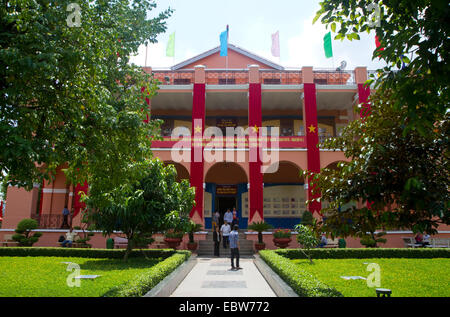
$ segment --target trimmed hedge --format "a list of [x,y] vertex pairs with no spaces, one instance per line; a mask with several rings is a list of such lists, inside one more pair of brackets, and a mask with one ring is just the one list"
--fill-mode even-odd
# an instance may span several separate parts
[[342,294],[334,288],[327,285],[321,282],[311,274],[301,269],[285,257],[278,254],[274,251],[268,250],[262,250],[258,253],[264,261],[301,297],[342,297]]
[[[126,250],[124,249],[97,249],[79,248],[35,247],[0,247],[0,256],[44,256],[67,257],[97,258],[110,258],[114,259],[123,258]],[[144,255],[150,258],[167,258],[171,256],[176,252],[172,249],[136,249],[130,253],[129,257],[144,257]]]
[[[309,254],[312,259],[339,259],[384,258],[450,258],[450,248],[353,248],[343,249],[339,248],[335,249],[329,248],[318,248],[309,250]],[[305,255],[298,249],[281,249],[274,251],[278,254],[289,259],[306,259]]]
[[189,251],[176,251],[173,255],[161,262],[151,268],[150,270],[134,279],[115,287],[102,296],[107,297],[139,297],[144,295],[154,287],[168,275],[189,258],[191,254]]

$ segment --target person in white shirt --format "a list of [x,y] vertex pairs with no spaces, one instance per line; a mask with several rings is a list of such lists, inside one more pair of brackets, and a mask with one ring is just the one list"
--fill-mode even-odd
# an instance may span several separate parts
[[231,211],[230,210],[229,208],[224,215],[224,220],[225,220],[230,224],[232,223],[233,219],[233,215]]
[[225,219],[223,224],[220,230],[222,234],[222,238],[223,244],[224,249],[226,249],[229,244],[229,237],[231,230],[231,229],[230,225],[229,225],[227,220]]
[[65,239],[62,243],[62,247],[66,247],[67,244],[69,248],[70,247],[72,246],[72,243],[76,234],[76,233],[73,232],[73,228],[70,228],[68,232],[66,234],[66,241]]

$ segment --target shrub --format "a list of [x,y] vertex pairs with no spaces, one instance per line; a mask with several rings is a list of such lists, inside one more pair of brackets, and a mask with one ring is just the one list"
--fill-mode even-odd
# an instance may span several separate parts
[[144,295],[154,287],[168,275],[189,258],[191,253],[188,251],[177,251],[176,253],[153,267],[147,272],[121,285],[115,287],[109,291],[103,296],[107,297],[139,297]]
[[201,230],[203,225],[195,223],[193,220],[190,220],[188,226],[188,230],[187,230],[189,238],[189,243],[194,243],[194,233]]
[[164,236],[167,238],[182,239],[184,235],[184,233],[183,231],[179,231],[169,230],[170,231],[165,232]]
[[303,270],[286,258],[278,254],[277,252],[269,250],[261,250],[259,254],[264,261],[301,297],[342,297],[343,295],[335,289],[321,282],[309,273]]
[[[97,249],[75,248],[64,248],[42,247],[0,247],[0,256],[43,256],[66,257],[100,258],[109,258],[116,259],[123,258],[126,250],[124,249]],[[137,249],[130,252],[130,257],[144,257],[146,256],[150,258],[166,258],[171,256],[176,252],[171,249],[143,249],[141,250]]]
[[28,218],[25,218],[19,222],[15,230],[16,234],[13,235],[12,238],[15,242],[16,240],[20,246],[31,246],[38,241],[40,236],[42,236],[42,233],[38,232],[31,231],[38,228],[38,224],[36,220]]
[[[367,258],[450,258],[450,249],[446,248],[383,248],[364,248],[326,249],[319,248],[310,250],[310,256],[316,259],[336,259]],[[301,259],[306,257],[299,249],[285,249],[283,250],[275,250],[276,253],[290,259]]]
[[302,215],[301,222],[301,224],[306,225],[313,225],[313,220],[314,218],[311,212],[307,210],[305,210]]

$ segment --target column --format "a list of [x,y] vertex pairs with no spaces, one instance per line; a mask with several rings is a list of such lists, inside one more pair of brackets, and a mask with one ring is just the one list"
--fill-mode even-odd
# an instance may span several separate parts
[[204,167],[203,144],[203,138],[205,115],[205,88],[205,66],[199,65],[195,66],[192,113],[192,132],[193,136],[191,142],[190,185],[195,188],[195,200],[196,204],[190,212],[190,218],[197,223],[204,225],[203,205],[204,201]]
[[261,172],[262,163],[261,158],[261,154],[258,141],[259,129],[262,125],[262,114],[261,91],[261,86],[258,65],[249,65],[249,106],[248,110],[249,142],[249,213],[248,224],[261,221],[263,220],[263,175]]
[[[307,169],[314,173],[320,173],[320,152],[317,146],[319,142],[318,131],[317,109],[316,96],[316,86],[314,82],[314,75],[312,67],[303,67],[302,71],[304,91],[303,106],[303,113],[305,134],[307,150]],[[321,204],[320,202],[313,202],[308,205],[308,209],[315,217],[320,216]],[[311,180],[307,180],[308,185],[307,194],[307,200],[320,197],[320,194],[312,194]],[[318,215],[315,215],[316,211]]]
[[39,184],[35,184],[32,190],[28,192],[25,188],[14,186],[9,186],[7,190],[6,201],[6,206],[3,218],[2,229],[15,229],[20,221],[25,218],[30,218],[31,216],[36,214],[38,194],[39,192]]

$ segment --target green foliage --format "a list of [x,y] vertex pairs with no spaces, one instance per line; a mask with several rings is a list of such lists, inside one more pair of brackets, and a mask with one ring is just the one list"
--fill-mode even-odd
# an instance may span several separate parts
[[95,225],[90,223],[89,224],[88,216],[87,214],[83,212],[81,223],[81,226],[77,226],[73,227],[73,229],[82,231],[81,237],[74,241],[75,243],[79,243],[87,245],[90,245],[86,242],[90,241],[90,238],[95,235],[94,230],[96,230]]
[[310,263],[312,263],[312,259],[310,255],[309,254],[310,249],[317,247],[320,242],[320,241],[317,236],[317,235],[316,231],[315,233],[312,227],[303,225],[304,224],[297,224],[294,229],[298,232],[298,233],[296,238],[299,244],[303,246],[306,250],[306,252],[301,249],[300,250],[307,256],[310,261]]
[[[120,259],[124,257],[126,250],[122,249],[98,249],[76,248],[63,248],[41,247],[0,247],[0,256],[29,257],[67,257],[90,258],[101,258]],[[133,250],[129,255],[130,258],[140,257],[155,258],[166,258],[174,254],[175,251],[171,249],[145,249],[141,250]]]
[[[330,26],[333,32],[337,32],[335,39],[359,39],[359,33],[375,31],[384,50],[376,49],[373,53],[373,58],[379,58],[385,61],[387,65],[384,69],[379,70],[380,77],[376,84],[379,91],[384,92],[388,90],[392,91],[392,103],[395,109],[406,108],[402,115],[400,122],[405,122],[405,133],[417,129],[422,135],[426,135],[437,119],[442,117],[447,111],[450,100],[449,93],[448,80],[450,73],[449,53],[450,39],[450,24],[448,23],[449,7],[447,1],[421,0],[404,0],[392,1],[370,0],[323,0],[318,11],[313,23],[320,19],[323,24]],[[380,5],[380,19],[376,22],[376,16],[368,6],[372,3]]]
[[12,237],[13,240],[18,242],[20,246],[31,246],[38,241],[42,234],[43,233],[37,232],[33,232],[33,230],[37,229],[38,225],[37,221],[33,219],[25,218],[20,221],[17,226],[15,230],[16,233]]
[[[442,248],[366,248],[347,248],[343,249],[335,248],[319,248],[310,250],[310,255],[316,259],[349,259],[356,258],[360,259],[375,258],[450,258],[450,249]],[[298,249],[279,249],[274,252],[289,259],[305,259],[305,254]]]
[[293,263],[288,259],[270,250],[262,250],[258,253],[264,261],[301,297],[340,297],[343,295],[335,289],[326,285],[318,280],[312,275],[306,271],[298,268],[298,266]]
[[107,297],[142,297],[161,281],[189,258],[191,253],[188,251],[177,251],[174,255],[159,263],[146,272],[131,280],[123,284],[112,289],[103,296]]
[[253,222],[250,226],[249,224],[248,229],[258,232],[258,243],[262,244],[263,243],[263,239],[262,232],[266,231],[273,228],[273,226],[263,221],[259,221],[261,222]]
[[185,233],[182,231],[175,231],[171,229],[170,229],[164,233],[164,236],[167,238],[179,239],[183,238]]
[[135,54],[142,44],[157,43],[157,36],[166,30],[166,20],[173,11],[169,9],[148,18],[148,12],[157,7],[154,0],[125,0],[79,1],[81,12],[81,27],[68,27],[67,19],[71,12],[65,10],[72,0],[49,1],[1,1],[0,7],[0,89],[2,97],[0,101],[0,149],[0,170],[8,173],[10,184],[23,186],[31,189],[34,183],[41,183],[43,178],[50,179],[57,167],[67,163],[67,167],[64,172],[72,184],[87,182],[108,190],[115,187],[128,177],[127,166],[130,161],[138,161],[149,156],[152,136],[157,135],[158,121],[143,122],[150,115],[146,100],[155,94],[157,83],[151,76],[142,72],[142,68],[130,63],[130,56]]
[[302,215],[301,219],[301,223],[304,225],[312,225],[313,223],[314,218],[311,212],[307,210],[305,210]]
[[193,220],[190,220],[188,226],[188,228],[187,232],[189,236],[189,241],[190,243],[194,243],[194,233],[199,231],[202,229],[202,225],[194,222]]
[[[320,188],[321,199],[329,201],[329,207],[323,210],[327,217],[322,230],[341,237],[358,236],[368,242],[367,231],[371,239],[376,241],[375,232],[391,229],[401,229],[434,234],[440,224],[450,224],[450,192],[442,188],[450,188],[450,166],[448,158],[448,152],[450,129],[450,122],[447,115],[443,120],[435,122],[434,128],[425,135],[413,130],[403,135],[404,127],[403,115],[405,109],[398,110],[392,106],[392,94],[378,91],[372,97],[372,113],[364,120],[355,120],[344,128],[342,136],[325,142],[324,147],[343,151],[349,162],[341,162],[335,167],[322,169],[320,174],[311,177],[315,188]],[[352,207],[349,203],[355,201],[363,203]],[[306,171],[303,176],[311,176],[310,172]]]
[[195,202],[195,192],[187,180],[176,181],[177,177],[176,170],[173,165],[165,165],[158,158],[132,164],[128,168],[130,175],[134,175],[134,182],[126,182],[106,193],[100,188],[92,188],[86,200],[89,208],[89,221],[94,223],[98,229],[103,231],[104,235],[109,235],[116,231],[121,231],[128,240],[127,255],[135,245],[135,240],[150,239],[156,233],[171,229],[176,232],[185,233],[188,223],[188,216]]

